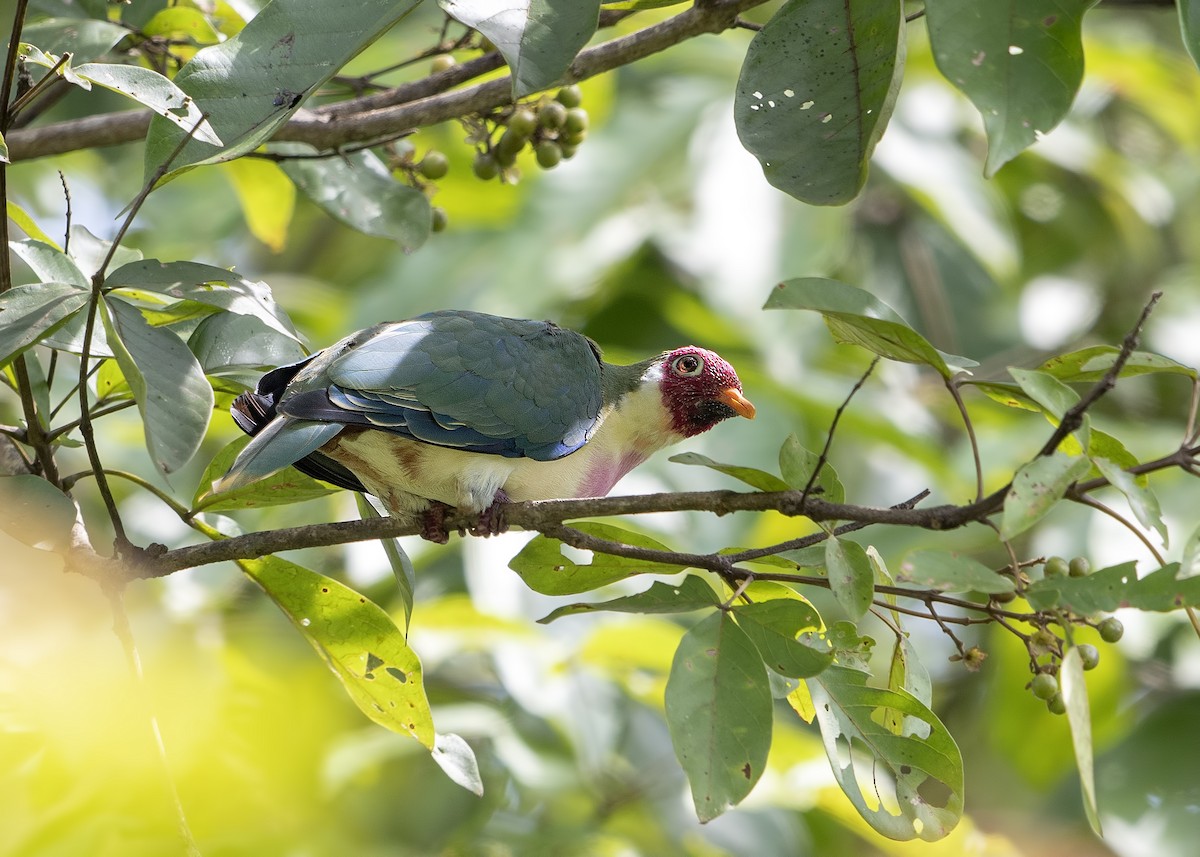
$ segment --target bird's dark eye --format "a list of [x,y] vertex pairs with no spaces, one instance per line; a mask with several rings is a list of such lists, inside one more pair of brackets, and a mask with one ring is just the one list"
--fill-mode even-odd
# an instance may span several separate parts
[[684,376],[695,376],[700,374],[704,367],[703,359],[693,354],[687,354],[676,358],[672,363],[672,367],[676,374]]

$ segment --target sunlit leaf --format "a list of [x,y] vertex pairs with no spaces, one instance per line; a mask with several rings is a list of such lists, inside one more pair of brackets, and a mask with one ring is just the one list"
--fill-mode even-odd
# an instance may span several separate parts
[[1089,460],[1083,456],[1070,457],[1060,451],[1048,456],[1040,456],[1022,467],[1014,477],[1011,488],[1005,498],[1000,530],[1001,539],[1008,540],[1023,532],[1043,518],[1065,494],[1070,485],[1085,475],[1089,468]]
[[874,593],[874,574],[864,548],[855,542],[830,537],[825,543],[825,561],[832,592],[849,617],[856,621],[866,614],[871,605]]
[[22,474],[9,476],[0,476],[0,530],[23,544],[52,550],[66,548],[70,543],[71,531],[76,519],[75,505],[65,494],[42,477]]
[[1086,686],[1084,680],[1082,661],[1077,647],[1070,647],[1064,656],[1059,675],[1061,691],[1066,707],[1066,714],[1070,728],[1086,816],[1093,831],[1099,836],[1103,836],[1096,800],[1091,723]]
[[224,164],[225,173],[232,183],[251,233],[276,253],[283,252],[295,207],[296,187],[278,165],[264,159],[240,158]]
[[88,81],[131,98],[186,132],[191,133],[194,139],[213,146],[219,146],[223,143],[195,102],[171,80],[150,69],[133,65],[89,63],[74,67],[75,74]]
[[482,796],[484,792],[483,782],[474,752],[464,739],[453,733],[437,733],[431,755],[433,759],[452,781],[478,796]]
[[300,361],[307,356],[297,340],[270,327],[257,316],[241,315],[227,312],[212,314],[202,319],[188,339],[188,345],[207,374],[228,373],[239,370],[271,368]]
[[41,242],[61,252],[61,247],[50,236],[45,233],[32,217],[20,206],[12,200],[6,200],[6,206],[7,216],[32,240]]
[[1147,611],[1167,612],[1189,606],[1200,606],[1200,576],[1189,576],[1182,572],[1180,563],[1171,563],[1141,578],[1137,576],[1136,563],[1129,562],[1099,570],[1085,577],[1055,577],[1035,581],[1026,590],[1026,598],[1035,610],[1064,608],[1083,615],[1112,612],[1124,606]]
[[987,566],[966,556],[937,550],[921,550],[908,554],[901,566],[902,578],[940,591],[955,592],[975,591],[987,594],[1013,592],[1015,587],[1012,579],[999,574]]
[[63,325],[88,302],[89,292],[71,283],[41,283],[33,285],[15,287],[0,295],[0,367],[6,365],[15,357],[34,344],[46,338]]
[[770,184],[803,201],[814,204],[842,204],[854,198],[866,180],[868,160],[890,117],[902,73],[904,52],[902,4],[896,0],[849,0],[838,4],[788,0],[751,40],[736,89],[734,116],[741,142],[761,163]]
[[732,610],[738,623],[758,649],[765,664],[782,675],[794,678],[808,678],[819,673],[832,663],[834,653],[832,647],[819,633],[822,626],[820,617],[814,607],[806,601],[781,598],[735,606]]
[[[917,699],[927,707],[932,706],[932,685],[930,675],[921,660],[915,647],[906,633],[902,633],[897,637],[888,671],[888,689],[895,692],[903,691]],[[928,726],[924,721],[905,714],[902,710],[888,708],[883,713],[883,722],[894,735],[913,734],[924,737],[928,734]]]
[[157,11],[150,20],[140,28],[142,33],[148,36],[179,39],[189,39],[199,45],[215,44],[221,39],[206,16],[197,9],[181,6],[171,6]]
[[[833,665],[808,683],[829,761],[840,786],[859,812],[877,832],[896,840],[922,839],[933,842],[946,836],[961,819],[963,807],[963,763],[958,748],[943,724],[929,708],[907,692],[866,686],[867,674]],[[886,710],[901,712],[907,726],[903,734],[894,734],[876,717]]]
[[578,603],[561,606],[537,621],[542,625],[566,616],[600,611],[645,614],[666,614],[690,612],[706,608],[716,607],[719,603],[717,595],[703,579],[695,575],[688,575],[680,584],[672,584],[661,581],[654,582],[646,591],[601,602]]
[[[819,456],[803,447],[797,437],[793,434],[786,439],[779,452],[779,461],[780,471],[789,487],[796,490],[805,490],[819,461]],[[811,481],[814,489],[820,489],[820,498],[831,503],[842,503],[845,499],[845,490],[830,462],[824,460],[816,479]]]
[[1156,531],[1163,542],[1164,547],[1168,546],[1169,535],[1158,500],[1150,488],[1139,484],[1135,476],[1122,469],[1119,464],[1104,458],[1095,457],[1091,460],[1104,477],[1125,496],[1139,523],[1144,527]]
[[249,441],[250,437],[239,437],[217,453],[200,478],[192,505],[192,512],[208,511],[213,512],[290,504],[323,497],[341,490],[314,479],[291,467],[287,467],[270,476],[234,490],[216,494],[211,493],[212,483],[226,474],[234,460]]
[[764,771],[771,740],[772,700],[767,674],[761,656],[752,641],[727,613],[716,612],[692,628],[682,639],[675,654],[665,692],[665,714],[676,754],[688,778],[697,815],[702,822],[715,818],[747,796]]
[[374,721],[394,731],[410,734],[431,751],[435,746],[435,736],[429,704],[424,691],[420,660],[386,612],[374,603],[343,584],[276,556],[237,561],[244,571],[266,591],[331,668],[361,711]]
[[93,276],[105,264],[105,274],[120,267],[143,259],[141,251],[135,248],[122,245],[113,248],[112,242],[96,236],[86,226],[75,224],[69,229],[70,241],[69,254],[80,270],[87,275],[89,285]]
[[668,460],[674,463],[707,467],[739,480],[761,491],[785,491],[789,489],[789,485],[777,476],[764,471],[749,467],[719,463],[703,455],[692,452],[688,452],[671,456]]
[[43,50],[59,54],[70,50],[73,62],[89,62],[105,55],[124,38],[130,35],[129,30],[114,22],[80,17],[59,17],[30,22],[22,29],[22,40],[38,46]]
[[64,253],[56,245],[33,239],[22,241],[14,241],[9,244],[14,254],[28,265],[38,278],[46,282],[68,283],[85,288],[89,286],[89,278],[79,267],[72,258]]
[[[546,595],[569,595],[591,590],[631,576],[647,573],[670,575],[684,570],[684,566],[670,565],[609,555],[595,552],[589,562],[579,563],[563,554],[563,542],[538,534],[509,562],[509,567],[518,574],[529,588]],[[607,524],[580,522],[570,526],[587,534],[632,546],[660,550],[669,550],[664,545],[647,536]]]

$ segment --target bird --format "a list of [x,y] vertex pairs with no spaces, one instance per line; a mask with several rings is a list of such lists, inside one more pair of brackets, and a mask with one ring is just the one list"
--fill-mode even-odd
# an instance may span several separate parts
[[213,483],[214,492],[231,491],[290,467],[337,486],[376,496],[390,515],[419,521],[424,538],[446,542],[445,515],[451,507],[480,517],[471,532],[487,536],[502,531],[502,505],[507,502],[605,496],[620,478],[660,449],[706,431],[735,415],[753,419],[756,412],[732,366],[714,352],[690,344],[630,365],[607,364],[594,340],[548,321],[516,319],[463,310],[442,310],[362,329],[300,361],[268,371],[230,406],[235,423],[252,438],[222,477]]

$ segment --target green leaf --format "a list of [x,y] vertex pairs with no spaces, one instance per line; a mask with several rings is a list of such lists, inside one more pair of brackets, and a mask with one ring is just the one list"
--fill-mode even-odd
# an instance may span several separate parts
[[[670,575],[684,570],[684,566],[663,564],[613,556],[596,552],[589,563],[577,563],[562,553],[563,542],[538,534],[509,562],[509,567],[518,574],[530,589],[545,595],[570,595],[598,588],[635,575],[647,573]],[[581,522],[570,526],[587,534],[632,546],[661,550],[669,549],[650,537],[607,524]]]
[[[903,691],[911,695],[928,708],[932,703],[932,688],[931,679],[928,672],[920,660],[917,652],[907,634],[902,633],[898,637],[894,647],[888,674],[888,689],[894,692]],[[884,710],[882,723],[894,734],[899,735],[920,730],[919,723],[900,710],[891,708]]]
[[834,653],[832,647],[820,634],[822,622],[815,608],[805,600],[785,598],[779,598],[736,606],[732,611],[739,625],[758,649],[765,664],[776,672],[791,678],[810,678],[827,668],[832,662]]
[[1196,577],[1200,577],[1200,527],[1197,527],[1189,536],[1183,547],[1178,577],[1182,580]]
[[1040,456],[1022,467],[1014,477],[1011,488],[1005,498],[1000,530],[1001,539],[1008,540],[1031,527],[1047,514],[1064,495],[1070,485],[1085,475],[1089,468],[1089,460],[1083,456],[1068,456],[1060,451],[1048,456]]
[[826,205],[843,204],[854,198],[866,180],[869,158],[890,117],[902,74],[904,51],[902,4],[897,0],[848,0],[838,3],[816,3],[805,0],[788,0],[751,40],[736,89],[734,119],[742,143],[760,162],[769,183],[806,203]]
[[374,603],[343,584],[278,557],[271,556],[238,561],[239,566],[266,591],[331,668],[357,706],[371,719],[393,731],[410,734],[431,751],[435,746],[435,735],[428,701],[425,694],[420,661],[388,614]]
[[[231,160],[265,142],[299,107],[304,99],[374,40],[417,6],[419,0],[364,0],[340,5],[333,20],[326,0],[292,0],[286,3],[269,2],[239,33],[221,44],[204,47],[174,77],[175,84],[190,95],[226,145],[216,152],[200,142],[190,141],[172,163],[167,179],[199,164]],[[146,144],[145,175],[151,177],[184,137],[181,131],[157,117],[152,121]]]
[[178,39],[188,39],[199,45],[216,44],[221,38],[205,15],[196,9],[183,6],[172,6],[160,10],[140,29],[144,35]]
[[[1086,348],[1051,358],[1041,365],[1040,369],[1064,382],[1070,383],[1083,382],[1090,383],[1100,380],[1113,366],[1120,352],[1117,347],[1104,345]],[[1196,370],[1160,355],[1148,352],[1134,351],[1129,356],[1118,376],[1122,378],[1157,373],[1179,374],[1194,380],[1197,376]]]
[[213,392],[196,358],[177,335],[165,329],[150,327],[138,309],[121,300],[101,300],[101,316],[117,361],[133,393],[143,420],[146,444],[155,466],[165,473],[172,473],[187,463],[196,452],[205,434],[214,404]]
[[753,468],[716,462],[706,456],[692,452],[688,452],[671,456],[668,460],[674,463],[707,467],[739,480],[761,491],[768,492],[789,490],[789,485],[778,477],[764,471]]
[[0,477],[0,529],[16,540],[32,547],[53,550],[67,548],[71,542],[71,531],[76,519],[75,505],[65,494],[41,477],[27,474]]
[[43,50],[60,54],[69,50],[72,62],[89,62],[105,55],[119,42],[130,34],[129,30],[113,22],[86,18],[50,18],[26,25],[22,30],[22,40],[37,45]]
[[11,163],[8,146],[4,139],[3,134],[0,132],[0,163],[5,164]]
[[1136,563],[1129,562],[1099,570],[1085,577],[1046,578],[1033,583],[1027,588],[1026,598],[1035,610],[1062,608],[1083,615],[1111,612],[1123,607],[1158,612],[1168,612],[1188,606],[1200,606],[1200,576],[1187,576],[1179,563],[1171,563],[1139,579],[1136,572]]
[[65,283],[39,283],[41,284],[14,287],[0,296],[0,367],[4,366],[23,351],[46,338],[63,325],[88,302],[89,292],[73,284]]
[[901,564],[902,578],[921,585],[948,592],[964,592],[973,591],[989,594],[1013,592],[1015,587],[1012,579],[999,574],[987,566],[973,559],[954,553],[932,550],[921,550],[909,554]]
[[830,537],[825,544],[825,563],[833,594],[851,619],[856,621],[862,618],[871,606],[874,593],[874,573],[864,548],[857,543]]
[[188,339],[188,345],[196,357],[206,374],[228,373],[240,370],[270,368],[294,363],[304,359],[306,354],[297,340],[268,327],[259,317],[226,313],[217,313],[202,319]]
[[247,226],[253,235],[276,253],[281,253],[285,247],[288,231],[295,210],[296,186],[277,164],[263,159],[241,158],[225,163],[223,170],[231,182],[237,195]]
[[1120,465],[1105,458],[1096,457],[1091,460],[1103,476],[1125,496],[1138,522],[1145,528],[1155,530],[1162,540],[1164,547],[1168,546],[1169,535],[1157,497],[1149,488],[1139,484],[1134,475],[1122,469]]
[[29,240],[9,242],[13,253],[24,261],[38,278],[45,282],[69,283],[84,288],[90,287],[89,277],[81,270],[74,260],[55,245],[38,240]]
[[[417,249],[427,240],[431,231],[432,213],[428,200],[423,193],[396,180],[377,156],[368,151],[327,159],[308,158],[284,161],[281,167],[304,194],[334,218],[363,233],[396,241],[407,253]],[[310,147],[293,145],[288,147],[276,146],[288,152],[313,152]]]
[[1051,5],[1039,0],[999,0],[995,2],[964,4],[955,0],[934,0],[925,6],[933,55],[941,74],[971,100],[982,116],[989,141],[985,172],[989,176],[1065,118],[1083,78],[1084,61],[1081,28],[1083,14],[1098,0],[1062,0]]
[[250,437],[239,437],[217,453],[200,478],[192,504],[192,513],[225,511],[291,504],[318,498],[343,490],[314,479],[290,466],[270,476],[235,490],[216,494],[210,492],[212,483],[225,475],[234,460],[249,441]]
[[[963,815],[963,762],[958,748],[943,724],[927,706],[905,691],[867,687],[867,674],[835,665],[808,682],[827,755],[837,781],[863,818],[878,832],[893,840],[921,839],[932,842],[947,836]],[[882,723],[884,711],[899,712],[904,718],[905,732],[896,735]]]
[[1098,813],[1095,785],[1090,713],[1082,663],[1078,649],[1071,646],[1064,656],[1059,675],[1060,688],[1066,707],[1066,714],[1070,728],[1075,758],[1080,780],[1085,812],[1093,832],[1098,836],[1103,836]]
[[910,326],[889,306],[862,289],[832,279],[809,277],[785,281],[772,290],[764,308],[812,310],[821,313],[837,341],[859,345],[884,358],[931,366],[946,378],[961,369],[977,365],[974,361],[940,352]]
[[[380,543],[384,550],[396,580],[404,616],[404,630],[407,635],[411,627],[411,620],[415,599],[415,569],[411,560],[402,546],[398,538],[380,538]],[[376,519],[382,517],[366,496],[356,492],[354,496],[361,520]]]
[[678,644],[665,690],[665,715],[675,752],[688,778],[699,821],[708,822],[744,799],[764,772],[771,740],[772,700],[766,669],[753,642],[728,614],[717,611],[691,629]]
[[512,72],[514,99],[545,89],[558,81],[597,29],[600,0],[520,0],[499,4],[492,0],[438,0],[447,14],[466,26],[475,29],[492,42],[504,57]]
[[1065,413],[1079,401],[1079,394],[1058,379],[1046,372],[1026,370],[1010,367],[1009,372],[1024,392],[1046,412],[1057,420],[1061,420]]
[[7,215],[30,239],[44,243],[61,252],[61,247],[43,231],[33,218],[21,206],[9,199],[6,204]]
[[835,661],[839,666],[856,670],[871,675],[870,661],[876,641],[868,635],[860,635],[854,622],[843,620],[832,623],[827,632],[827,636],[835,651]]
[[437,733],[431,755],[433,759],[452,781],[478,796],[483,796],[484,788],[475,754],[467,742],[458,735],[451,733]]
[[647,590],[633,595],[616,598],[608,601],[577,603],[559,607],[538,621],[542,625],[563,617],[599,611],[644,614],[667,614],[691,612],[706,608],[716,607],[720,602],[715,592],[703,579],[695,575],[688,575],[680,584],[672,584],[661,581],[654,582]]
[[1040,405],[1030,398],[1015,384],[996,382],[986,382],[966,379],[962,383],[973,387],[995,401],[1005,406],[1039,413],[1043,410]]
[[[797,437],[793,434],[786,439],[779,452],[779,464],[781,473],[790,488],[797,490],[805,490],[819,460],[819,456],[803,447]],[[812,487],[821,489],[820,498],[831,503],[843,503],[845,499],[845,490],[831,464],[825,460]]]
[[1178,8],[1184,45],[1195,64],[1200,65],[1200,2],[1196,0],[1178,0]]

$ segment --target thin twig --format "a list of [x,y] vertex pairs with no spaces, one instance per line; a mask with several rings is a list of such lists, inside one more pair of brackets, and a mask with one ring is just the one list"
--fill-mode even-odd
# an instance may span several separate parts
[[803,495],[808,496],[817,482],[821,470],[827,462],[829,453],[837,427],[844,412],[857,392],[861,389],[877,365],[880,359],[877,355],[872,360],[866,370],[853,386],[843,401],[836,410],[827,433],[824,445],[819,455],[816,463],[802,492]]
[[58,79],[57,72],[72,59],[71,52],[64,52],[56,63],[48,70],[46,74],[16,100],[9,109],[9,120],[14,120],[20,112],[24,108],[47,87]]
[[944,377],[943,381],[954,401],[962,419],[969,441],[974,465],[976,481],[976,501],[982,499],[984,489],[981,459],[979,447],[973,425],[957,385],[949,378]]
[[59,169],[58,174],[64,194],[65,204],[65,218],[63,252],[65,254],[69,254],[72,218],[72,198],[67,181],[63,172]]

